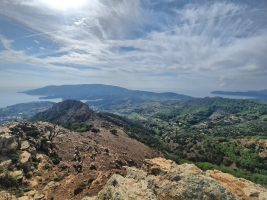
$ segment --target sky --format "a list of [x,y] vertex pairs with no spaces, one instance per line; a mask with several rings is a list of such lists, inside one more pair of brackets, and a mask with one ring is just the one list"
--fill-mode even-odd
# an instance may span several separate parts
[[230,1],[216,0],[77,0],[0,0],[0,89],[17,88],[35,88],[47,85],[98,83],[116,85],[132,89],[138,89],[156,91],[173,91],[192,95],[215,90],[254,90],[267,88],[267,0],[234,0]]

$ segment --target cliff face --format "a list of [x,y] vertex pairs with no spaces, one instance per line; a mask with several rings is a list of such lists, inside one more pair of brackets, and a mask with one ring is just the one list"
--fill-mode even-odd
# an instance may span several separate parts
[[126,167],[127,175],[124,177],[120,175],[113,175],[102,190],[96,197],[87,197],[82,200],[103,200],[107,199],[126,200],[176,200],[198,200],[202,199],[209,200],[232,200],[236,199],[251,200],[257,199],[264,200],[267,198],[267,190],[249,181],[243,179],[239,179],[227,174],[217,171],[210,171],[204,172],[192,164],[186,164],[178,165],[171,161],[160,158],[153,158],[155,159],[146,160],[142,169],[138,169],[131,167]]

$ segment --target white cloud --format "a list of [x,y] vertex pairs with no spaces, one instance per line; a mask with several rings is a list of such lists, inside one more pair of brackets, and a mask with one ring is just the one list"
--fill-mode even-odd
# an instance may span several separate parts
[[[26,63],[53,70],[58,69],[70,69],[75,71],[74,75],[84,75],[84,71],[95,67],[112,76],[112,72],[141,75],[148,78],[152,74],[164,76],[169,73],[180,76],[202,77],[205,82],[218,77],[225,77],[218,79],[217,84],[210,86],[211,89],[219,86],[224,87],[228,86],[227,81],[232,80],[237,82],[246,79],[250,80],[257,76],[267,76],[267,59],[264,52],[267,52],[267,12],[263,12],[264,8],[253,7],[240,1],[215,1],[211,2],[206,1],[189,3],[184,6],[169,7],[165,8],[158,7],[158,2],[151,2],[145,6],[143,2],[136,0],[114,0],[108,1],[94,0],[90,1],[81,9],[68,13],[49,9],[39,5],[37,0],[9,1],[5,0],[2,7],[0,13],[14,20],[35,31],[36,34],[21,36],[28,38],[47,37],[60,47],[54,50],[54,55],[28,55],[24,52],[9,48],[5,51],[0,52],[1,62],[14,62],[14,56],[17,63]],[[169,1],[171,5],[175,2]]]

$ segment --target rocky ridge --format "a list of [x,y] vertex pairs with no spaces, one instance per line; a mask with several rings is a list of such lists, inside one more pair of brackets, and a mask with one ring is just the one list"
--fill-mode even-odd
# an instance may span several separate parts
[[[159,155],[158,153],[141,143],[128,137],[126,133],[121,129],[110,124],[95,121],[93,125],[99,129],[99,133],[89,132],[81,133],[73,132],[52,124],[44,122],[33,123],[25,122],[14,123],[7,126],[0,126],[0,195],[0,200],[18,199],[19,200],[71,199],[78,200],[89,194],[94,196],[100,191],[112,174],[125,174],[124,165],[130,166],[141,167],[144,159],[148,158],[152,158]],[[117,130],[116,135],[110,131],[115,129]]]
[[139,169],[131,167],[126,167],[126,176],[121,176],[116,174],[112,176],[104,187],[97,196],[84,198],[83,200],[104,200],[108,199],[113,200],[178,200],[198,200],[202,199],[209,200],[233,200],[237,199],[248,200],[267,200],[267,189],[246,180],[233,177],[232,175],[213,170],[204,172],[192,164],[187,164],[177,165],[172,161],[161,158],[153,158],[155,159],[146,160],[142,169]]

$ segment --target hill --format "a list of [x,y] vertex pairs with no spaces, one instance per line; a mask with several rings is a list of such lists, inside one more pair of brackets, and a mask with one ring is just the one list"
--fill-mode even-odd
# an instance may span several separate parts
[[[125,174],[124,165],[130,166],[141,167],[144,159],[156,157],[160,155],[159,153],[134,139],[129,138],[123,129],[110,123],[102,121],[94,121],[94,127],[99,130],[97,133],[90,131],[80,133],[68,130],[50,123],[42,122],[31,123],[25,122],[14,123],[7,126],[0,126],[0,190],[6,192],[0,192],[0,200],[17,199],[15,195],[21,199],[37,200],[54,199],[58,200],[65,199],[79,200],[88,194],[92,195],[96,195],[102,188],[112,174],[117,173],[122,175]],[[110,131],[116,129],[116,133]]]
[[69,123],[80,123],[85,122],[94,116],[94,111],[89,108],[88,105],[76,100],[66,100],[59,103],[54,104],[51,108],[42,112],[36,114],[33,118],[36,121],[46,121],[51,122],[58,123],[62,125]]
[[[263,185],[267,184],[266,158],[265,119],[267,105],[245,100],[232,100],[220,98],[204,98],[185,101],[166,101],[162,102],[144,101],[127,101],[116,106],[116,112],[123,112],[125,116],[102,112],[95,112],[82,102],[74,100],[68,100],[55,104],[49,109],[38,114],[34,117],[35,123],[21,122],[1,127],[0,132],[0,186],[8,195],[16,194],[26,199],[106,199],[126,199],[130,198],[139,199],[171,199],[175,197],[183,199],[262,199],[266,194],[266,189],[247,180],[236,178],[241,177]],[[257,120],[261,126],[251,127],[244,124],[255,124]],[[180,166],[172,161],[158,158],[159,156],[175,160]],[[227,127],[233,128],[236,132],[231,132]],[[38,122],[38,120],[55,123]],[[182,164],[186,162],[195,164]],[[125,113],[125,105],[128,105]]]
[[[263,155],[263,151],[255,149],[252,144],[248,146],[242,141],[246,138],[261,149],[263,146],[254,142],[258,139],[266,140],[267,126],[267,105],[245,100],[239,100],[219,98],[205,98],[201,99],[193,99],[186,101],[166,101],[162,102],[144,101],[122,101],[118,104],[114,104],[114,109],[107,105],[100,107],[98,102],[98,108],[106,108],[108,112],[112,112],[117,114],[112,114],[104,112],[93,112],[92,117],[85,118],[83,122],[75,123],[66,123],[69,115],[68,110],[73,108],[65,108],[61,114],[55,113],[52,109],[43,113],[51,113],[45,116],[56,116],[51,122],[56,122],[64,116],[65,121],[60,123],[65,127],[71,130],[82,131],[80,132],[91,130],[98,131],[92,126],[96,122],[108,122],[121,127],[126,131],[129,136],[138,140],[143,143],[160,151],[167,157],[180,162],[193,162],[203,169],[218,169],[228,173],[254,181],[263,185],[267,185],[267,171],[265,167],[267,163],[267,159]],[[37,119],[48,121],[49,117],[43,119],[39,118]],[[85,104],[75,101],[79,105],[85,105]],[[76,113],[71,112],[74,117]],[[81,113],[78,108],[77,113]],[[56,107],[63,104],[59,103]]]
[[[11,124],[7,126],[0,126],[0,200],[41,200],[52,199],[93,200],[116,199],[120,200],[131,199],[177,199],[192,200],[197,199],[216,200],[227,199],[231,200],[244,199],[263,200],[266,196],[267,192],[265,188],[246,180],[237,178],[225,173],[215,170],[203,171],[192,164],[186,164],[178,165],[172,161],[161,158],[159,153],[139,142],[128,137],[126,133],[121,127],[99,123],[94,124],[101,130],[96,134],[91,132],[81,133],[74,132],[55,125],[43,122],[33,123],[22,122]],[[117,133],[113,135],[110,128],[116,128]]]
[[56,104],[51,108],[43,112],[38,113],[30,120],[35,121],[44,121],[49,122],[60,125],[70,130],[81,132],[93,131],[94,132],[99,132],[99,129],[95,127],[95,124],[106,124],[110,127],[109,123],[113,125],[118,126],[124,129],[127,133],[129,135],[134,138],[138,138],[139,141],[145,142],[149,141],[150,146],[160,146],[160,142],[154,136],[153,132],[145,127],[140,123],[129,120],[124,117],[109,113],[98,113],[90,109],[87,104],[81,102],[76,100],[66,100]]
[[96,101],[107,100],[131,99],[154,100],[166,100],[177,99],[175,100],[189,99],[189,96],[173,93],[167,92],[169,93],[159,93],[143,91],[135,90],[131,90],[116,86],[97,84],[87,84],[83,85],[72,85],[52,86],[48,86],[41,88],[22,92],[31,95],[37,95],[44,96],[43,99],[50,99],[59,98],[66,99],[87,100]]
[[[228,99],[215,97],[216,98],[207,98],[193,99],[186,101],[167,101],[161,102],[145,101],[139,102],[127,101],[111,106],[97,102],[100,111],[106,111],[118,114],[137,124],[142,124],[150,134],[149,137],[144,137],[142,133],[136,132],[133,136],[146,144],[156,146],[170,158],[179,162],[193,162],[203,169],[218,169],[231,174],[251,180],[267,186],[267,173],[266,169],[267,159],[264,152],[264,144],[267,140],[267,105],[247,100]],[[244,138],[250,141],[250,145],[246,145],[243,141]],[[257,140],[262,140],[261,144],[258,144]],[[151,140],[152,137],[158,140]]]

